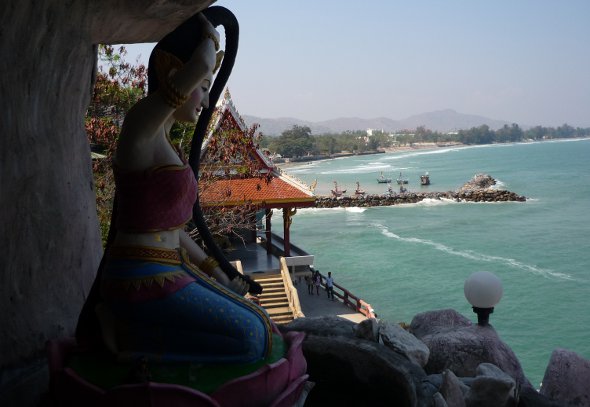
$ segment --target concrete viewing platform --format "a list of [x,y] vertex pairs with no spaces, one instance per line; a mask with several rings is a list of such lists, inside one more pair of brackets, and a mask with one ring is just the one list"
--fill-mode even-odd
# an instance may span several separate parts
[[250,243],[238,246],[234,249],[226,253],[226,258],[230,261],[235,261],[240,260],[244,274],[253,276],[257,273],[280,273],[280,264],[279,259],[276,255],[268,254],[266,251],[260,244],[254,243]]
[[[313,295],[309,294],[307,284],[303,276],[309,272],[298,271],[295,275],[292,275],[292,280],[298,296],[301,310],[306,317],[313,317],[329,315],[335,316],[339,316],[357,323],[365,319],[365,315],[357,312],[343,303],[342,299],[337,297],[342,294],[339,286],[335,285],[335,291],[336,297],[334,301],[329,300],[324,287],[320,287],[318,296],[315,286]],[[243,245],[238,245],[232,250],[226,253],[226,258],[230,261],[240,261],[244,274],[248,275],[255,279],[259,276],[268,277],[274,275],[280,276],[281,275],[279,258],[275,255],[267,253],[264,247],[258,243],[250,243]],[[309,254],[295,246],[292,250],[292,256],[299,256]]]
[[333,301],[328,298],[325,289],[320,287],[319,295],[317,295],[315,286],[313,294],[309,294],[306,282],[303,280],[294,285],[297,290],[302,311],[306,317],[315,317],[329,315],[341,317],[357,323],[367,319],[363,314],[356,312],[338,299]]

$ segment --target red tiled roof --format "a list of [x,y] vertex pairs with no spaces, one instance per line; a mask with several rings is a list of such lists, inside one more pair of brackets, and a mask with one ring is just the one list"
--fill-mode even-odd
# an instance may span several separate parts
[[200,191],[200,202],[203,207],[212,206],[235,206],[250,202],[253,204],[265,204],[270,207],[273,204],[291,204],[288,206],[309,206],[313,203],[315,199],[311,193],[307,193],[299,189],[278,177],[273,177],[268,185],[266,180],[256,178],[225,180],[217,180],[207,187],[204,191]]

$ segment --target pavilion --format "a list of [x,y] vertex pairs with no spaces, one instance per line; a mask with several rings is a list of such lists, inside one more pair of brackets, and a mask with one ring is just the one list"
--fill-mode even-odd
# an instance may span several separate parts
[[[211,210],[215,208],[226,208],[250,205],[260,213],[261,220],[263,211],[265,222],[264,234],[267,254],[271,254],[273,246],[272,237],[272,221],[273,209],[283,209],[283,256],[287,257],[291,254],[290,231],[292,220],[298,208],[313,207],[315,203],[315,197],[312,189],[301,181],[288,175],[275,165],[269,157],[251,142],[246,154],[237,152],[229,164],[222,164],[217,169],[218,176],[200,186],[199,197],[203,211]],[[209,150],[223,139],[222,133],[228,131],[237,131],[241,136],[252,138],[252,134],[234,106],[229,90],[225,90],[224,96],[218,103],[202,148],[201,157],[202,166],[215,165],[207,157]],[[242,175],[240,170],[246,165],[256,167],[255,175]],[[256,234],[255,228],[253,228],[254,239]]]

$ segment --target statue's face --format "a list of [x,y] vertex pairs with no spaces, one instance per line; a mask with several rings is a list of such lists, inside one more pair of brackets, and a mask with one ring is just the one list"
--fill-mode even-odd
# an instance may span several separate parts
[[212,82],[212,74],[209,74],[197,87],[191,94],[187,101],[175,111],[174,118],[179,121],[195,123],[197,120],[202,108],[207,108],[209,105],[209,93]]

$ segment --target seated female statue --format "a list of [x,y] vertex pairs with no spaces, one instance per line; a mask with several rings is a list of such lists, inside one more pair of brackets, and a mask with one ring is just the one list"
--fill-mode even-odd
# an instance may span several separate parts
[[[175,121],[195,122],[202,108],[208,107],[209,91],[222,52],[216,53],[219,48],[219,34],[204,16],[198,15],[200,33],[180,28],[156,45],[149,62],[149,93],[130,110],[124,121],[113,163],[117,194],[116,238],[107,250],[100,285],[102,304],[97,308],[106,345],[122,359],[146,358],[150,361],[170,361],[247,363],[264,359],[270,351],[272,339],[271,322],[264,310],[243,297],[248,288],[244,280],[237,278],[230,281],[226,275],[186,233],[183,226],[191,219],[193,205],[197,197],[197,182],[192,170],[183,156],[171,143],[168,134]],[[186,47],[186,36],[196,45]]]

